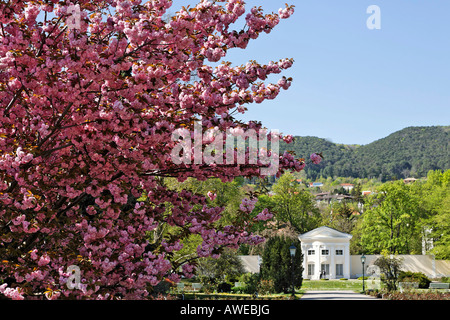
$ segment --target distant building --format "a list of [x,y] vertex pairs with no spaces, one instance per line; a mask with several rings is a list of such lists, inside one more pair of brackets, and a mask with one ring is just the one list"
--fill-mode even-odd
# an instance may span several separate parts
[[314,183],[310,183],[309,186],[313,188],[315,187],[319,187],[319,188],[323,186],[323,183],[319,182],[312,182]]
[[354,185],[349,183],[342,183],[344,184],[340,184],[346,191],[350,192],[354,187]]
[[325,192],[327,193],[319,193],[315,195],[315,200],[318,202],[324,202],[331,203],[332,201],[336,201],[341,202],[344,200],[352,200],[353,198],[352,196],[340,194],[332,194],[329,192]]
[[404,182],[407,183],[411,183],[416,181],[418,179],[412,178],[408,178],[404,179]]

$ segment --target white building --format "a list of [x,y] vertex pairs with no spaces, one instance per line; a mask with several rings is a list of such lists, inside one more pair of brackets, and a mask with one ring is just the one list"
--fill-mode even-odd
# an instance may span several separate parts
[[300,235],[299,236],[301,243],[301,248],[303,255],[303,279],[309,279],[316,280],[324,277],[328,279],[350,278],[350,269],[351,265],[350,256],[350,241],[352,235],[338,231],[329,227],[323,226]]

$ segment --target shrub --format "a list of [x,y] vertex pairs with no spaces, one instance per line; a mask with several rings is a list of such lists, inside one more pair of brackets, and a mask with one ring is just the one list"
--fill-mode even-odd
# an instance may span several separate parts
[[261,294],[268,294],[275,293],[275,289],[274,282],[271,280],[261,280],[261,281],[259,284],[259,290]]
[[375,260],[374,264],[380,268],[381,274],[381,280],[386,287],[388,291],[393,291],[397,290],[397,286],[398,278],[400,272],[400,268],[402,264],[402,259],[395,257],[389,257],[387,253]]
[[232,288],[231,284],[224,282],[218,285],[217,291],[220,292],[224,292],[228,293],[231,292],[231,288]]
[[398,292],[394,292],[390,291],[392,292],[385,293],[381,296],[385,300],[450,300],[450,293],[436,292],[418,292],[412,291]]
[[244,293],[244,291],[245,287],[237,287],[235,286],[231,288],[231,292],[236,294],[243,293]]
[[367,280],[370,278],[366,276],[362,277],[362,276],[356,279],[359,280]]
[[349,280],[346,278],[340,278],[340,280]]
[[426,277],[426,275],[420,272],[402,271],[401,271],[399,275],[398,280],[400,282],[418,282],[419,284],[419,288],[428,288],[431,281],[431,280]]
[[440,278],[439,282],[446,283],[450,283],[450,277],[444,277]]
[[243,293],[250,294],[254,294],[257,290],[257,288],[259,280],[259,273],[253,273],[255,274],[249,273],[243,273],[239,279],[240,282],[244,283],[244,286],[240,288],[241,292]]
[[166,295],[170,290],[170,288],[175,286],[175,284],[167,278],[165,279],[157,284],[157,285],[153,287],[152,295],[157,296],[155,295],[161,294]]

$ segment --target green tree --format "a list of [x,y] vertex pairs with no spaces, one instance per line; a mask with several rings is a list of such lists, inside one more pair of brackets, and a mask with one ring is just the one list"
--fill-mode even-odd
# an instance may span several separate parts
[[349,202],[345,201],[340,202],[333,202],[331,205],[331,210],[328,221],[324,224],[342,232],[351,233],[354,228],[355,224],[357,220],[357,216],[353,213],[358,212],[358,208],[356,203],[348,203]]
[[436,258],[441,259],[450,259],[450,169],[443,172],[438,170],[428,172],[426,183],[414,184],[415,190],[420,200],[421,206],[426,214],[422,218],[420,222],[423,232],[423,236],[428,240],[432,240],[432,248],[425,249],[432,249],[428,252],[435,254]]
[[237,255],[235,250],[228,248],[226,248],[218,258],[214,258],[210,257],[206,258],[200,258],[198,262],[196,273],[202,284],[212,289],[217,289],[217,285],[223,282],[229,282],[231,283],[237,280],[245,271],[241,259]]
[[272,189],[275,194],[273,197],[275,214],[277,220],[289,223],[297,232],[302,233],[306,232],[318,226],[320,219],[320,213],[315,204],[314,197],[308,190],[303,189],[290,172],[283,174]]
[[[262,257],[261,275],[263,280],[273,280],[275,291],[279,293],[284,292],[291,292],[292,288],[292,283],[295,287],[300,288],[302,284],[302,271],[303,273],[302,261],[303,257],[301,251],[301,245],[299,240],[286,237],[276,236],[267,240]],[[291,258],[289,248],[292,244],[297,248],[296,253],[293,259]]]
[[437,259],[443,259],[450,260],[450,194],[449,192],[443,200],[442,199],[442,204],[437,213],[431,220],[433,223],[434,228],[431,235],[434,239],[434,248],[430,251],[435,255]]
[[421,210],[418,197],[411,189],[413,188],[400,180],[399,181],[389,182],[384,184],[378,188],[377,194],[368,199],[367,209],[363,215],[361,239],[365,252],[370,253],[380,253],[383,249],[387,249],[390,254],[396,253],[403,254],[420,253],[421,249],[420,224],[418,223],[421,216]]
[[400,276],[401,270],[402,260],[399,258],[394,256],[390,256],[385,252],[383,252],[383,256],[379,257],[378,259],[374,261],[374,265],[379,266],[381,275],[381,280],[386,287],[388,291],[393,291],[397,289],[397,285],[399,274]]
[[[264,194],[263,194],[259,196],[258,195],[258,200],[252,213],[255,216],[260,213],[263,209],[267,208],[270,212],[274,213],[275,212],[276,202],[274,198],[268,195]],[[265,221],[261,221],[257,223],[255,223],[255,224],[252,230],[252,231],[257,232],[265,230],[267,226],[267,222]]]

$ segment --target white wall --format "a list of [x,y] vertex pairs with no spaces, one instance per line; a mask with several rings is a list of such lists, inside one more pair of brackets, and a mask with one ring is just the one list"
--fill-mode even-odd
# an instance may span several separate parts
[[[401,270],[405,271],[420,272],[424,273],[427,277],[432,278],[446,276],[450,276],[450,260],[435,260],[433,255],[399,255],[395,256],[402,259]],[[361,255],[351,255],[351,278],[357,278],[362,276],[362,272]],[[367,269],[381,255],[366,255],[365,270],[365,275],[367,275]]]

